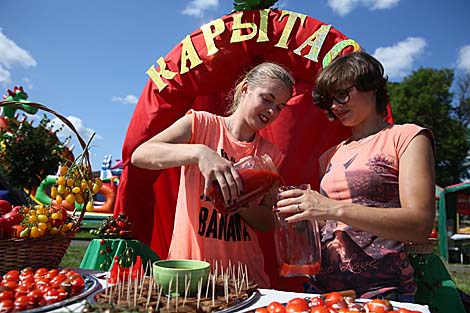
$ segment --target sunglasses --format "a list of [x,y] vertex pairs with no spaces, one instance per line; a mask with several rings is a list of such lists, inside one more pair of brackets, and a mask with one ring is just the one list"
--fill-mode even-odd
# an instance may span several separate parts
[[319,94],[314,95],[315,100],[319,100],[316,102],[319,103],[320,107],[323,109],[327,110],[331,110],[331,108],[333,104],[333,100],[340,104],[344,105],[345,104],[349,102],[350,98],[350,90],[356,86],[354,85],[344,89],[338,90],[337,90],[331,98],[327,99],[322,96],[318,95]]

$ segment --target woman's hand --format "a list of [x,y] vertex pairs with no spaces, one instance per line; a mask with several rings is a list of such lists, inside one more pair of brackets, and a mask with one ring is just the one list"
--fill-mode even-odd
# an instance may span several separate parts
[[212,181],[216,181],[220,187],[223,196],[226,204],[232,203],[237,200],[243,190],[243,186],[241,178],[231,162],[220,156],[213,150],[205,146],[201,146],[201,150],[198,156],[198,165],[204,180],[204,185],[203,196],[208,199],[211,188]]
[[284,191],[278,194],[278,201],[276,205],[278,214],[287,214],[286,222],[291,223],[303,220],[310,219],[319,221],[323,220],[330,219],[333,211],[336,205],[336,201],[322,195],[316,191],[309,189],[307,190],[295,189]]

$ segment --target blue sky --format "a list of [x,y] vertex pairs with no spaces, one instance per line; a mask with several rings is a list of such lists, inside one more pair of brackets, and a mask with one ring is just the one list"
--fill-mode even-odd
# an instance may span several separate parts
[[[21,85],[29,95],[29,100],[44,104],[64,115],[78,128],[83,138],[88,139],[91,133],[97,132],[90,151],[93,168],[98,170],[105,155],[110,154],[116,159],[121,159],[121,149],[128,125],[138,98],[148,78],[145,72],[159,57],[163,57],[185,37],[207,22],[230,13],[233,9],[232,0],[160,1],[152,0],[127,1],[121,0],[87,0],[75,1],[53,0],[0,0],[0,85],[3,95],[9,89]],[[383,62],[390,81],[398,81],[420,67],[453,68],[458,76],[470,70],[470,0],[437,1],[430,0],[282,0],[278,2],[278,8],[305,14],[331,25],[350,38],[354,39],[367,51]]]

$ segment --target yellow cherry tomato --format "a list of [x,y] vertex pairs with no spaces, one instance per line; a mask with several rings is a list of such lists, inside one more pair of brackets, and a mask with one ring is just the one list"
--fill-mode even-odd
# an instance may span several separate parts
[[66,181],[65,177],[63,176],[59,176],[57,179],[57,184],[60,185],[65,185]]
[[67,174],[68,168],[66,165],[64,165],[60,167],[59,174],[61,176],[65,176],[66,172]]
[[42,230],[45,231],[47,228],[47,224],[45,223],[39,222],[37,227]]
[[53,186],[51,188],[51,193],[50,191],[51,198],[55,198],[57,196],[58,192],[57,187]]
[[67,195],[65,201],[66,199],[66,202],[70,204],[74,204],[75,200],[75,196],[71,193]]
[[76,187],[72,188],[72,193],[76,194],[80,192],[81,192],[81,188],[79,187]]
[[57,189],[58,194],[59,194],[61,195],[65,193],[66,189],[65,185],[59,185]]
[[61,195],[60,194],[56,196],[56,203],[60,205],[62,203],[63,199]]
[[86,206],[86,211],[88,212],[92,212],[94,210],[94,206],[92,201],[89,201]]
[[40,223],[46,223],[48,221],[48,217],[47,216],[43,214],[39,214],[38,216],[37,214],[37,218]]
[[78,193],[76,194],[75,195],[75,201],[80,204],[83,204],[84,200],[82,193]]

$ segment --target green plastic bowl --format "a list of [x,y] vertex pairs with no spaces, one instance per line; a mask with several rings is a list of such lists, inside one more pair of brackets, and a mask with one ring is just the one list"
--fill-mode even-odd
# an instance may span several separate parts
[[202,277],[202,287],[206,286],[210,270],[210,263],[204,261],[194,260],[188,260],[182,259],[180,260],[160,260],[153,263],[153,273],[154,279],[158,286],[158,288],[163,287],[163,293],[168,294],[171,280],[171,294],[176,293],[176,280],[178,280],[178,293],[181,297],[185,295],[185,275],[187,283],[190,279],[188,295],[197,295],[198,287],[198,283]]

